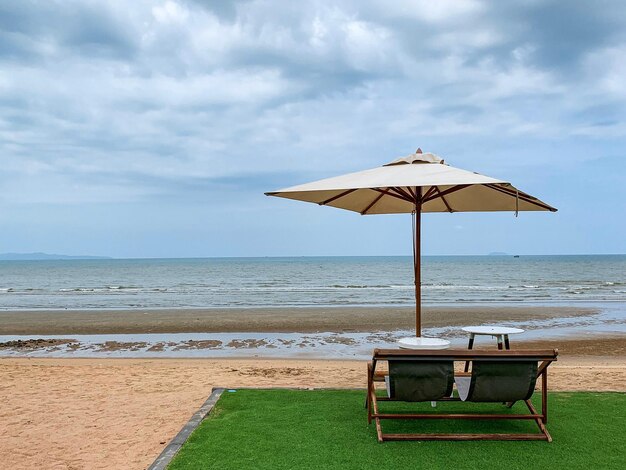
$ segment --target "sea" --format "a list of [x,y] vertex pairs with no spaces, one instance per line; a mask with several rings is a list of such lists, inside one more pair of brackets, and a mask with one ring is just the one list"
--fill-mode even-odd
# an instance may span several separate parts
[[[411,257],[279,257],[273,258],[142,259],[57,260],[33,261],[0,261],[0,320],[3,311],[30,310],[169,309],[204,308],[243,309],[283,307],[414,306],[413,262]],[[534,305],[595,307],[584,316],[564,314],[558,318],[528,319],[496,325],[522,328],[524,340],[553,339],[557,345],[560,337],[609,337],[626,334],[626,255],[578,256],[426,256],[422,258],[422,303],[427,306]],[[262,357],[367,359],[375,347],[396,347],[400,338],[414,335],[414,331],[375,331],[367,332],[288,332],[266,333],[247,331],[224,333],[163,333],[59,335],[0,335],[0,356],[51,357]],[[455,347],[466,347],[468,335],[459,327],[424,328],[422,335],[447,339]]]
[[[19,261],[0,261],[0,310],[71,309],[145,309],[349,306],[409,306],[414,304],[413,263],[411,257],[399,256],[378,257],[292,257],[169,259],[118,259]],[[503,304],[548,304],[615,303],[626,302],[626,255],[574,255],[568,256],[428,256],[422,257],[422,299],[424,305]]]

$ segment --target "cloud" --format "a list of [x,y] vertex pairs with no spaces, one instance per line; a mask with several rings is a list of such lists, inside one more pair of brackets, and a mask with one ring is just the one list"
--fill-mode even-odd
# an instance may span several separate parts
[[[462,159],[471,145],[493,145],[578,137],[624,139],[624,67],[626,22],[618,1],[591,8],[584,3],[540,2],[425,2],[295,2],[237,1],[116,1],[4,2],[0,8],[0,153],[3,165],[0,181],[16,189],[0,200],[10,204],[50,201],[81,203],[157,200],[165,196],[182,199],[203,184],[216,193],[237,190],[223,181],[242,182],[250,197],[261,189],[331,174],[379,164],[425,143],[455,150]],[[555,161],[567,162],[568,155],[552,155]]]

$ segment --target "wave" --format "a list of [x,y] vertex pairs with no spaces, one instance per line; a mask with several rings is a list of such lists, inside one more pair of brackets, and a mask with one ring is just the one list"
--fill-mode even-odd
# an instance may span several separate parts
[[[262,261],[264,260],[122,261],[111,263],[57,263],[51,276],[50,264],[17,265],[0,263],[0,309],[59,308],[183,308],[354,305],[414,305],[414,287],[411,259],[314,259],[293,259]],[[541,303],[626,302],[626,256],[605,258],[531,257],[518,259],[479,257],[474,258],[424,259],[422,297],[425,304],[448,304],[468,302],[474,304],[533,302]]]
[[[336,289],[384,289],[391,288],[391,286],[389,285],[350,285],[352,284],[344,285],[343,285],[336,284],[328,286],[328,287]],[[321,286],[322,288],[326,286]]]
[[102,286],[100,287],[82,287],[60,288],[59,287],[58,292],[96,292],[119,291],[132,291],[134,292],[139,291],[147,289],[134,286]]

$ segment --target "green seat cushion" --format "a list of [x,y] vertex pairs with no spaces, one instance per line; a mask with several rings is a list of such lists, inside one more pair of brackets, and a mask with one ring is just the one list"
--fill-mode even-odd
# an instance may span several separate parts
[[472,366],[472,377],[467,401],[480,402],[505,402],[529,399],[532,395],[536,384],[537,368],[537,361],[502,361],[474,360]]
[[452,361],[397,361],[389,360],[389,397],[394,400],[411,402],[434,401],[451,395],[454,379],[454,369]]

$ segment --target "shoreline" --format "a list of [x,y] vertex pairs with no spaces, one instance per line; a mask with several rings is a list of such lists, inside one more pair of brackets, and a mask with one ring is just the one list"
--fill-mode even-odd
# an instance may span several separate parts
[[[0,311],[0,335],[67,335],[160,333],[234,333],[245,332],[272,333],[311,333],[330,332],[343,333],[396,331],[414,329],[415,313],[414,307],[280,307],[274,308],[149,309],[117,310],[22,310]],[[482,306],[469,306],[423,307],[422,312],[422,324],[424,328],[437,328],[474,325],[489,322],[527,322],[564,318],[596,315],[606,309],[605,305],[595,307],[583,306]]]
[[[414,335],[414,308],[347,307],[333,308],[311,308],[202,309],[182,310],[24,311],[0,313],[0,357],[111,358],[200,358],[251,359],[255,358],[316,360],[321,359],[365,360],[374,348],[396,348],[401,338]],[[546,344],[550,347],[578,342],[577,348],[592,356],[611,355],[617,350],[626,356],[626,317],[624,305],[598,307],[547,307],[529,306],[499,307],[489,306],[424,308],[422,335],[449,340],[451,348],[466,348],[468,335],[461,329],[466,326],[492,324],[521,328],[525,333],[511,337],[512,346]],[[478,336],[476,347],[491,347],[495,345],[494,337]],[[599,346],[612,342],[614,349]]]
[[[577,336],[550,338],[540,340],[534,339],[522,339],[511,342],[511,350],[536,349],[559,349],[559,361],[568,360],[595,362],[599,360],[612,362],[616,361],[621,363],[626,361],[626,334],[616,334],[601,336],[597,334],[582,338]],[[246,348],[240,348],[242,352],[221,356],[171,356],[165,355],[147,356],[59,356],[43,355],[39,356],[17,355],[3,355],[0,348],[0,363],[7,360],[12,361],[30,360],[71,361],[75,360],[84,361],[104,360],[109,361],[188,361],[210,361],[227,362],[233,360],[245,360],[265,362],[280,361],[334,361],[343,362],[366,361],[370,358],[360,358],[328,355],[324,356],[299,357],[289,356],[264,356],[244,352]],[[475,344],[474,350],[495,350],[495,342],[486,340]],[[466,349],[466,345],[453,345],[449,349]]]

